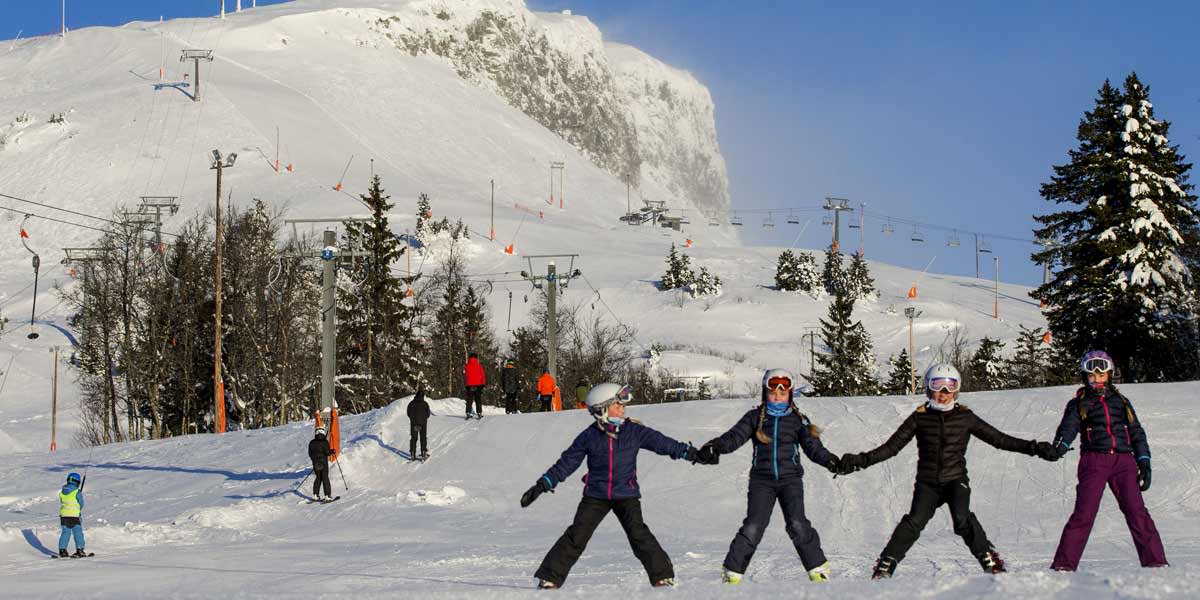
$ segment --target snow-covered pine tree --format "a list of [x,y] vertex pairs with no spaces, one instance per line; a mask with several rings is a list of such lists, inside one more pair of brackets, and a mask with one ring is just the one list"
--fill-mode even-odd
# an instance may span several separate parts
[[1034,232],[1037,237],[1058,242],[1033,256],[1034,262],[1060,266],[1049,283],[1036,289],[1031,295],[1048,303],[1047,320],[1058,341],[1075,357],[1095,347],[1109,350],[1128,381],[1189,379],[1198,375],[1194,358],[1197,341],[1194,326],[1197,307],[1196,276],[1200,246],[1195,195],[1187,181],[1191,166],[1167,138],[1169,123],[1155,118],[1147,90],[1134,73],[1128,76],[1121,91],[1106,81],[1099,91],[1093,110],[1086,113],[1077,130],[1078,148],[1070,151],[1070,163],[1054,167],[1055,175],[1040,189],[1043,197],[1066,210],[1035,217],[1043,226]]
[[776,288],[783,291],[795,291],[799,289],[800,280],[799,267],[799,259],[790,249],[786,249],[778,256],[775,278]]
[[969,361],[964,383],[969,391],[982,391],[1003,389],[1008,386],[1009,380],[1001,354],[1004,347],[1003,342],[985,336]]
[[660,282],[660,289],[664,291],[683,288],[693,283],[695,276],[690,267],[690,260],[688,256],[678,251],[673,242],[667,258],[667,269]]
[[[831,245],[825,252],[825,260],[822,272],[821,279],[822,284],[826,292],[832,295],[836,293],[836,289],[845,287],[846,281],[846,275],[843,267],[841,254]],[[851,303],[855,299],[851,296]]]
[[690,293],[694,297],[718,296],[721,292],[722,283],[719,277],[710,273],[703,265],[690,286]]
[[874,299],[877,295],[874,280],[869,271],[868,266],[862,253],[854,253],[849,269],[846,273],[846,284],[850,294],[857,301],[868,299]]
[[799,289],[813,296],[817,296],[822,289],[821,278],[814,255],[808,252],[802,252],[797,255],[797,276]]
[[1044,333],[1041,327],[1030,329],[1020,324],[1020,332],[1016,341],[1016,348],[1014,354],[1006,362],[1007,380],[1015,387],[1020,388],[1041,387],[1046,385],[1051,364],[1051,356],[1050,347],[1044,343]]
[[874,362],[870,338],[862,324],[851,320],[855,301],[845,291],[844,286],[838,286],[829,307],[828,319],[821,319],[822,339],[829,352],[817,356],[817,367],[814,372],[812,384],[818,396],[832,396],[871,395],[877,392],[878,384],[873,375]]
[[428,243],[430,233],[428,224],[432,216],[432,212],[431,203],[429,197],[425,192],[418,195],[418,203],[414,231],[414,236],[424,244]]
[[912,370],[913,368],[906,349],[902,349],[899,355],[891,357],[889,359],[890,372],[888,381],[882,386],[882,393],[889,395],[904,395],[909,394],[909,389],[912,384],[913,375]]

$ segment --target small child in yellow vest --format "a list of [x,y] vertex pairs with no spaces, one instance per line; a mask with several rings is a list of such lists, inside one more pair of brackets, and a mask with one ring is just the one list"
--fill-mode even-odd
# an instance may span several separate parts
[[88,556],[84,548],[84,537],[81,519],[81,515],[84,504],[84,498],[82,492],[83,481],[78,473],[70,473],[59,495],[60,507],[60,522],[62,529],[59,542],[59,557],[68,557],[67,547],[73,535],[76,551],[74,557],[83,557]]

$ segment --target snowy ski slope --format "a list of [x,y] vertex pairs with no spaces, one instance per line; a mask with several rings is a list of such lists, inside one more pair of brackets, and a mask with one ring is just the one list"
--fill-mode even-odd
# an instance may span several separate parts
[[[300,594],[367,597],[494,598],[525,597],[538,562],[570,520],[579,498],[581,471],[523,511],[516,500],[590,420],[580,411],[509,416],[490,413],[481,421],[463,421],[459,400],[434,401],[428,463],[408,463],[405,401],[343,421],[345,489],[336,471],[332,477],[342,500],[330,505],[307,505],[310,482],[295,490],[309,469],[305,452],[311,425],[300,423],[273,429],[98,447],[88,474],[86,531],[94,559],[66,564],[44,558],[57,542],[56,491],[68,471],[84,469],[89,450],[9,455],[0,470],[0,553],[5,584],[0,596],[92,595],[116,597],[252,597]],[[835,580],[826,586],[810,585],[776,515],[741,587],[718,584],[721,559],[744,514],[748,446],[710,468],[643,454],[639,465],[646,520],[674,561],[680,583],[674,593],[691,598],[776,596],[910,598],[1193,598],[1200,594],[1200,477],[1195,383],[1126,386],[1147,428],[1154,453],[1155,485],[1146,495],[1173,567],[1143,571],[1112,497],[1106,497],[1079,573],[1057,574],[1046,569],[1073,501],[1076,453],[1054,464],[973,443],[969,452],[974,509],[1011,569],[1005,576],[982,575],[941,511],[891,582],[868,582],[870,565],[910,500],[916,452],[911,446],[890,462],[842,479],[806,462],[807,507],[834,568]],[[835,452],[864,450],[887,438],[918,398],[805,399],[800,406],[825,430],[824,441]],[[562,592],[570,596],[639,598],[669,593],[651,589],[612,517],[602,524]],[[962,400],[990,422],[1013,435],[1049,439],[1072,389],[1055,388],[966,395]],[[755,401],[731,399],[681,404],[633,406],[632,415],[676,438],[701,443],[727,428]]]

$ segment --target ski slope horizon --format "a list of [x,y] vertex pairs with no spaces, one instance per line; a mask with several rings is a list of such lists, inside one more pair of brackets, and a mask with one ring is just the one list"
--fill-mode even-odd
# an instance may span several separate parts
[[[517,498],[592,421],[583,411],[504,415],[487,406],[484,420],[463,420],[460,399],[431,401],[430,458],[425,464],[407,461],[406,397],[382,409],[342,419],[342,465],[348,490],[335,472],[336,503],[308,505],[311,479],[295,489],[310,471],[306,450],[311,422],[214,436],[206,434],[61,451],[11,454],[0,469],[0,556],[4,557],[7,596],[52,596],[85,581],[87,595],[122,597],[264,596],[299,592],[323,596],[522,597],[532,591],[532,572],[573,515],[581,490],[582,469],[523,511]],[[1200,501],[1200,446],[1193,436],[1200,419],[1194,400],[1200,383],[1123,385],[1149,434],[1155,469],[1154,486],[1145,494],[1172,567],[1142,570],[1112,495],[1106,496],[1078,573],[1050,572],[1047,568],[1073,502],[1077,451],[1055,464],[994,449],[976,440],[968,452],[974,510],[1011,571],[998,577],[982,574],[940,510],[890,582],[869,582],[870,568],[884,540],[908,507],[916,461],[915,443],[882,465],[838,479],[804,458],[807,510],[833,566],[834,578],[829,584],[810,584],[778,517],[767,532],[742,585],[734,588],[719,583],[721,559],[744,515],[750,449],[744,446],[712,468],[643,453],[639,465],[645,519],[675,562],[679,592],[689,597],[759,597],[785,593],[801,597],[1184,598],[1200,595]],[[800,399],[799,407],[824,429],[821,440],[834,453],[866,450],[882,442],[923,399],[916,397]],[[602,524],[560,594],[640,598],[663,592],[651,588],[613,517]],[[1050,439],[1072,387],[963,394],[962,402],[990,423],[1019,438]],[[698,445],[730,427],[758,399],[736,398],[686,403],[633,405],[629,414],[668,435]],[[85,529],[93,559],[67,564],[45,559],[58,537],[56,494],[67,472],[87,470]]]

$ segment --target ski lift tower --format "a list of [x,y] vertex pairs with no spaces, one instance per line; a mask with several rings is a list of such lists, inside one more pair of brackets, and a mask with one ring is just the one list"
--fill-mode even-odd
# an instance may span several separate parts
[[830,197],[826,197],[823,209],[833,211],[834,217],[832,245],[834,252],[840,252],[840,243],[839,239],[840,223],[840,212],[845,211],[853,211],[854,209],[849,206],[849,200],[844,198]]
[[137,212],[148,215],[153,213],[155,228],[155,251],[161,253],[162,249],[161,229],[162,219],[162,213],[165,209],[171,215],[176,215],[179,209],[178,196],[140,196],[141,203]]
[[[582,277],[582,272],[573,266],[578,254],[565,254],[561,255],[527,255],[522,257],[526,259],[529,269],[521,272],[521,277],[529,281],[535,289],[543,289],[547,296],[547,355],[548,363],[547,367],[551,375],[557,382],[557,328],[556,299],[559,286],[565,289],[573,278]],[[535,274],[534,265],[535,260],[546,260],[546,275]],[[563,274],[557,271],[555,259],[569,259],[568,268]]]
[[192,98],[194,102],[200,101],[200,77],[199,62],[202,60],[208,62],[213,62],[213,50],[193,49],[183,49],[181,55],[180,62],[184,62],[188,60],[192,60],[195,66],[194,73],[194,86],[195,86]]

